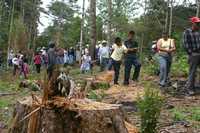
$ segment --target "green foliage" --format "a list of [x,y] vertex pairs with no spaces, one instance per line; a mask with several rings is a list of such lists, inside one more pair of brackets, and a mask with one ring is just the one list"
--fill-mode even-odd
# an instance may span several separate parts
[[170,111],[172,115],[174,121],[196,121],[200,122],[200,107],[192,107],[190,108],[177,108],[173,109]]
[[23,20],[21,18],[19,19],[15,19],[14,22],[13,29],[12,27],[11,34],[11,45],[13,49],[17,51],[20,50],[26,50],[28,46],[27,45],[28,42],[27,37],[28,37],[27,34],[27,29],[24,23],[23,24]]
[[186,120],[186,117],[184,113],[176,109],[175,108],[172,112],[173,116],[173,120],[176,121],[182,121]]
[[138,100],[137,105],[141,119],[141,133],[156,133],[156,129],[161,110],[163,103],[163,98],[160,94],[158,90],[150,89],[146,89],[143,97],[139,97]]
[[98,101],[100,101],[105,97],[105,93],[102,91],[98,92],[94,90],[91,90],[88,95],[88,98],[91,99]]
[[0,99],[0,109],[7,107],[8,107],[8,106],[10,103],[10,101],[6,99]]
[[199,121],[200,123],[200,107],[196,107],[192,109],[191,111],[192,115],[191,113],[191,119],[197,121]]
[[98,83],[96,87],[98,88],[96,89],[108,90],[106,89],[110,88],[110,84],[108,83]]
[[73,17],[74,13],[74,12],[70,5],[65,3],[64,1],[57,1],[53,2],[49,7],[49,10],[51,14],[57,18],[57,19],[54,20],[59,21],[60,21],[60,22],[64,20],[64,21],[68,21]]
[[47,27],[43,33],[37,38],[37,47],[47,45],[49,41],[59,41],[59,46],[64,47],[68,47],[74,46],[79,42],[80,38],[81,19],[79,16],[78,16],[74,14],[79,12],[75,12],[75,8],[72,3],[74,2],[67,2],[55,1],[49,6],[49,10],[50,14],[54,16],[53,23],[53,25]]
[[174,58],[171,70],[171,75],[174,76],[180,76],[178,77],[182,76],[186,77],[188,73],[188,69],[189,67],[188,63],[188,59],[187,55],[182,55],[184,54],[180,55],[179,55]]
[[41,1],[42,0],[1,0],[0,3],[0,45],[6,52],[8,45],[10,39],[11,42],[10,47],[15,49],[19,49],[24,50],[24,47],[28,48],[27,44],[30,44],[30,46],[33,46],[34,41],[37,34],[37,27],[39,20],[40,15],[40,11],[42,11],[43,7],[40,7]]

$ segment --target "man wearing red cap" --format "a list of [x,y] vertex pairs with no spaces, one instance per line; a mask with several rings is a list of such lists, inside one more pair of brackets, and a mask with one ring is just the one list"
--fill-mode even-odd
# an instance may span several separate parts
[[191,19],[192,27],[185,30],[183,36],[183,46],[187,53],[188,53],[189,61],[189,75],[188,80],[186,85],[186,89],[187,89],[189,94],[194,94],[195,90],[195,74],[197,70],[198,65],[200,65],[200,31],[199,33],[200,27],[200,18],[196,17],[192,17]]

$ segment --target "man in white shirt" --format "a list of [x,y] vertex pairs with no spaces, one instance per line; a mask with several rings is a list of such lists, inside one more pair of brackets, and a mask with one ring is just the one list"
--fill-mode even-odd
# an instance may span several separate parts
[[104,71],[107,67],[109,60],[109,53],[110,53],[108,45],[107,47],[107,42],[105,41],[102,42],[102,47],[99,48],[99,53],[98,54],[100,58],[100,71]]

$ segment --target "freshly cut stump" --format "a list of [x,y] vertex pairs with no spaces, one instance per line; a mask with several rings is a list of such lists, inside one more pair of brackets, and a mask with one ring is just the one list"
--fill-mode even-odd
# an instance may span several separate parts
[[120,105],[112,104],[108,104],[96,102],[86,99],[74,99],[68,100],[64,98],[60,97],[54,97],[51,101],[47,101],[45,105],[40,104],[42,99],[38,98],[37,102],[33,101],[31,97],[28,97],[22,101],[18,101],[15,107],[14,111],[12,124],[9,130],[10,133],[128,133],[124,119],[124,115]]

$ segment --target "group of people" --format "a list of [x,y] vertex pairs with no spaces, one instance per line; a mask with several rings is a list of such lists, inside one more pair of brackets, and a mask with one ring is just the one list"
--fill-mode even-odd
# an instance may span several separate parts
[[28,78],[29,69],[28,60],[26,56],[21,53],[21,51],[19,51],[19,52],[15,54],[13,51],[14,50],[11,50],[8,57],[8,64],[9,66],[13,66],[13,76],[20,75],[24,76],[24,78]]
[[[134,40],[135,32],[133,31],[129,31],[127,40],[123,43],[121,37],[116,37],[112,46],[111,46],[104,40],[96,49],[97,60],[99,60],[100,64],[100,71],[110,70],[114,70],[114,84],[118,84],[121,63],[124,62],[124,76],[123,85],[129,85],[130,77],[132,66],[135,68],[133,76],[130,78],[134,81],[137,82],[139,78],[141,68],[141,64],[137,55],[139,44]],[[72,64],[81,60],[81,64],[80,68],[82,73],[86,72],[92,69],[92,65],[94,61],[91,57],[88,48],[87,48],[80,52],[80,49],[74,50],[76,49],[70,48],[71,49],[56,48],[56,44],[50,41],[48,49],[43,48],[35,53],[33,61],[36,67],[37,73],[40,73],[40,69],[42,65],[46,66],[49,77],[51,77],[53,70],[53,66],[57,64]],[[183,34],[183,46],[188,55],[189,59],[189,76],[187,82],[186,87],[189,93],[193,93],[195,90],[195,75],[197,68],[200,63],[200,18],[196,17],[193,17],[190,19],[192,24],[191,28],[186,29]],[[176,51],[175,40],[171,38],[169,38],[167,32],[163,32],[162,37],[156,41],[153,48],[158,56],[159,70],[159,78],[160,76],[159,84],[162,88],[166,86],[170,85],[170,77],[169,75],[172,62],[172,53]],[[18,73],[23,74],[26,79],[29,69],[27,62],[27,58],[21,53],[15,54],[12,50],[8,57],[8,62],[11,67],[12,64],[14,68],[13,75],[15,75]]]
[[[197,69],[200,63],[200,18],[196,17],[192,17],[191,19],[190,17],[191,27],[186,29],[183,33],[183,42],[182,40],[183,47],[187,53],[188,57],[189,68],[189,72],[187,82],[185,86],[185,89],[188,93],[190,95],[194,94],[196,90],[195,84],[195,80]],[[159,75],[160,79],[159,84],[163,89],[163,87],[171,85],[170,79],[169,75],[172,62],[172,53],[176,50],[175,41],[175,40],[168,37],[166,32],[164,32],[162,38],[158,40],[156,44],[152,47],[158,56],[158,61],[160,66],[159,69]]]
[[[120,71],[120,67],[122,63],[123,60],[124,62],[124,79],[123,84],[128,86],[129,82],[132,65],[135,69],[132,79],[134,81],[138,81],[139,76],[140,74],[141,64],[137,56],[138,48],[138,44],[135,40],[134,38],[135,32],[131,30],[128,34],[128,38],[123,44],[121,38],[117,37],[115,40],[114,44],[111,49],[106,42],[102,42],[102,46],[99,47],[98,52],[98,57],[100,61],[100,70],[103,71],[106,69],[109,70],[114,70],[114,84],[118,84],[118,80]],[[189,94],[193,94],[195,91],[195,79],[197,68],[200,63],[200,18],[196,17],[192,17],[190,20],[192,25],[191,28],[186,29],[183,34],[183,41],[182,43],[184,48],[188,55],[189,63],[189,75],[185,88]],[[156,41],[155,44],[154,49],[157,55],[158,55],[159,71],[159,84],[161,88],[163,88],[171,85],[170,79],[170,75],[169,75],[171,67],[173,53],[176,51],[175,40],[169,37],[167,33],[167,32],[164,31],[161,38]],[[91,58],[89,56],[88,61],[91,61]]]
[[141,64],[137,55],[138,49],[138,43],[134,40],[135,33],[134,31],[130,31],[128,34],[128,39],[123,43],[122,44],[122,40],[120,37],[116,37],[112,46],[113,47],[109,47],[107,42],[105,41],[103,41],[101,46],[95,51],[97,51],[98,59],[100,62],[100,71],[104,71],[106,70],[111,71],[109,70],[114,70],[114,84],[118,84],[118,82],[120,71],[120,67],[122,63],[123,60],[124,62],[124,72],[125,72],[124,76],[124,80],[123,84],[125,85],[129,85],[129,84],[130,75],[131,71],[133,65],[135,69],[132,79],[132,80],[137,82],[139,77],[140,72]]

